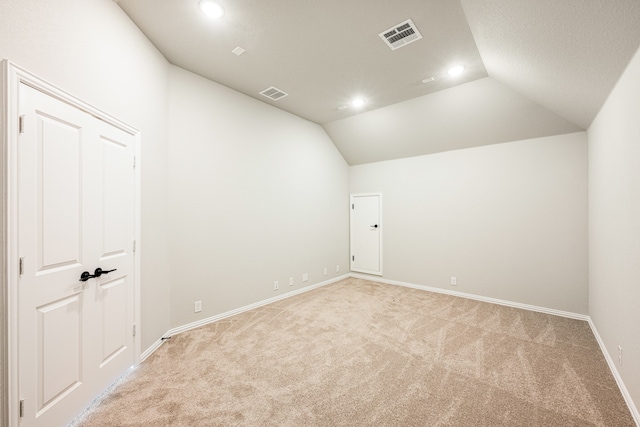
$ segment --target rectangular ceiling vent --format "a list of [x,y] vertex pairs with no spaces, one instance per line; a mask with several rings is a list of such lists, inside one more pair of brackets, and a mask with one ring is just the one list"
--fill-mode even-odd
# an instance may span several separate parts
[[379,34],[383,41],[393,50],[394,50],[407,45],[422,38],[422,36],[411,19],[409,19]]
[[272,86],[260,92],[260,94],[272,100],[276,101],[285,97],[289,95],[283,91]]

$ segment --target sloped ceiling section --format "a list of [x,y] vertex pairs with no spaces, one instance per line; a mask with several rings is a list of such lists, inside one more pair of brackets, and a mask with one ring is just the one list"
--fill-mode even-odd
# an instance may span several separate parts
[[[589,126],[640,43],[640,0],[403,0],[399,2],[360,0],[291,1],[216,0],[227,10],[223,19],[213,22],[199,12],[197,0],[115,0],[170,62],[276,107],[321,124],[351,165],[584,130]],[[393,51],[380,39],[378,33],[411,18],[424,38]],[[289,95],[274,102],[258,93],[273,85]],[[447,76],[445,69],[458,62],[467,66],[466,72],[458,78]],[[348,105],[355,96],[367,99],[364,108],[358,111]],[[238,57],[231,52],[238,46],[246,51]]]
[[471,147],[579,131],[583,129],[534,102],[503,84],[491,78],[485,78],[450,89],[322,125],[349,164],[354,165],[428,154]]
[[463,7],[489,76],[484,79],[370,112],[324,124],[325,129],[348,162],[353,165],[491,144],[579,131],[587,129],[640,44],[640,0],[596,1],[570,0],[462,0]]
[[640,0],[462,0],[462,5],[489,76],[505,84],[585,129],[589,127],[621,74],[640,44]]
[[[317,123],[324,123],[434,92],[487,76],[464,13],[458,0],[404,0],[400,1],[338,0],[295,1],[289,0],[217,0],[226,10],[224,18],[213,21],[202,14],[198,7],[199,0],[119,0],[118,4],[171,63],[289,112]],[[379,33],[410,18],[422,34],[422,38],[393,52],[380,37]],[[258,93],[271,85],[289,94],[286,98],[272,102]],[[459,62],[467,66],[466,73],[453,80],[446,75],[447,68]],[[367,103],[361,111],[350,108],[340,109],[356,97],[363,97]],[[238,46],[246,50],[238,57],[231,52]],[[436,81],[422,85],[422,79],[434,76]]]

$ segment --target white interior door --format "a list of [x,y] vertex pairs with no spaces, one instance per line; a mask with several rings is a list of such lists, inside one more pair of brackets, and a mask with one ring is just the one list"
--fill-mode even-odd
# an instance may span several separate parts
[[351,219],[350,223],[351,257],[350,269],[353,271],[378,275],[382,275],[382,194],[351,195]]
[[[18,251],[22,263],[18,286],[18,387],[23,406],[21,426],[65,426],[100,393],[134,363],[133,338],[134,300],[134,264],[133,249],[135,217],[134,204],[134,169],[135,137],[61,101],[21,83],[18,96],[22,124],[18,142]],[[80,282],[83,271],[93,276],[97,268],[111,272]]]

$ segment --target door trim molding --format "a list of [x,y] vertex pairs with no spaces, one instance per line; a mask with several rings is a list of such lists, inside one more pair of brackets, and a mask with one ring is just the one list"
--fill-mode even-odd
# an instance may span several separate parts
[[[350,201],[349,212],[350,221],[349,230],[350,252],[349,258],[350,266],[350,271],[380,276],[383,276],[383,215],[382,192],[376,193],[356,193],[350,194]],[[353,268],[353,216],[354,210],[351,208],[355,197],[367,197],[370,196],[378,196],[379,224],[379,271],[373,271]]]
[[0,396],[0,414],[4,414],[0,418],[0,426],[8,427],[10,419],[9,408],[9,398],[12,387],[12,380],[9,367],[9,342],[10,338],[9,331],[9,305],[10,296],[8,286],[15,269],[10,269],[8,256],[12,241],[9,237],[9,221],[15,217],[15,213],[9,212],[9,207],[17,205],[9,200],[10,195],[15,194],[9,188],[14,185],[15,179],[10,181],[9,178],[15,163],[9,160],[9,156],[13,154],[13,150],[10,151],[7,142],[14,130],[7,118],[7,107],[11,101],[9,97],[14,95],[8,91],[8,65],[3,61],[0,73],[1,80],[0,107],[0,137],[2,141],[0,148],[0,213],[1,217],[0,234],[0,294],[0,348]]
[[19,277],[18,218],[17,147],[19,132],[18,126],[19,114],[19,86],[24,84],[76,108],[133,136],[135,140],[136,165],[134,172],[135,182],[134,195],[136,249],[134,253],[134,323],[139,326],[134,341],[134,365],[139,364],[141,343],[140,322],[140,277],[141,243],[140,222],[141,132],[135,128],[92,106],[7,60],[3,60],[1,65],[2,89],[0,108],[1,149],[0,154],[0,181],[2,220],[0,235],[0,263],[3,273],[0,277],[0,306],[4,315],[0,317],[0,350],[3,362],[0,368],[1,390],[0,412],[4,415],[0,419],[0,427],[6,427],[19,424],[18,343],[18,281]]

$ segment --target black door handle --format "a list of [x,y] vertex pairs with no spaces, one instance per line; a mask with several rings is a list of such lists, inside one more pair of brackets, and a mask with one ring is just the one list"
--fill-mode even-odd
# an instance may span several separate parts
[[369,227],[378,228],[378,226],[376,223],[375,225],[372,225]]
[[84,271],[81,275],[79,281],[85,282],[86,281],[91,278],[95,278],[96,277],[95,275],[91,275],[88,271]]
[[95,278],[99,277],[104,274],[107,274],[113,271],[115,271],[118,269],[106,270],[102,270],[101,268],[97,268],[94,272],[93,276],[87,271],[82,272],[80,277],[80,281],[84,282],[90,279],[91,278]]
[[102,270],[101,268],[97,268],[94,272],[94,276],[92,277],[99,277],[104,274],[107,274],[113,271],[115,271],[118,269],[106,270]]

